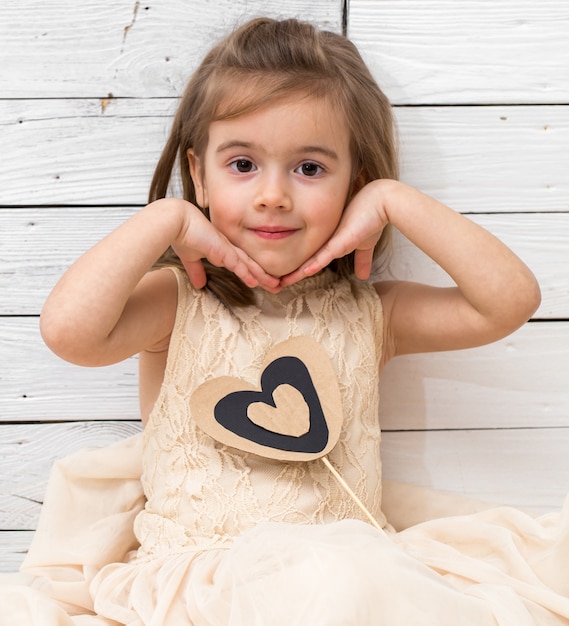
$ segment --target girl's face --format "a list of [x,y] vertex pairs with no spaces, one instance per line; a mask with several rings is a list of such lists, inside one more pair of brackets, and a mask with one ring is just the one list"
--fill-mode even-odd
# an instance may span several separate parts
[[200,205],[209,208],[210,220],[232,243],[243,250],[268,273],[279,278],[295,270],[323,246],[337,227],[346,203],[351,184],[352,166],[349,131],[343,118],[323,99],[297,97],[276,101],[256,111],[231,119],[216,121],[210,125],[208,145],[202,161],[189,152],[191,172]]

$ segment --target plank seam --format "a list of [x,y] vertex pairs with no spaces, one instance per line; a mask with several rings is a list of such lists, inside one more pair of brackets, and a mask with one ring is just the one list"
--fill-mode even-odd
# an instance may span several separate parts
[[551,107],[565,107],[569,106],[569,102],[501,102],[483,102],[461,103],[439,103],[435,102],[405,103],[398,104],[391,102],[393,108],[460,108],[509,108],[530,107],[534,108]]
[[511,427],[502,426],[498,427],[483,427],[453,428],[428,428],[406,429],[382,429],[382,433],[428,433],[451,432],[467,433],[470,432],[483,432],[506,431],[510,432],[527,431],[561,430],[569,430],[569,426],[527,426]]

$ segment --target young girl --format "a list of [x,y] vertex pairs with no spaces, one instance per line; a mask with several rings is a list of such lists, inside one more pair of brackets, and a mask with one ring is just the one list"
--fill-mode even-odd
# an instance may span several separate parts
[[[91,501],[71,503],[82,520],[98,508],[99,548],[90,540],[87,558],[64,576],[44,567],[41,585],[61,603],[44,609],[39,593],[11,593],[5,603],[22,624],[266,625],[515,626],[569,623],[567,530],[506,509],[432,521],[396,534],[382,514],[377,379],[386,362],[400,354],[474,347],[500,339],[523,324],[539,306],[539,288],[531,272],[510,250],[482,228],[433,199],[398,181],[391,108],[352,44],[345,38],[294,20],[255,19],[232,33],[208,54],[189,82],[152,182],[149,204],[77,261],[54,288],[41,315],[41,330],[47,345],[65,360],[96,367],[140,354],[140,403],[143,424],[142,477],[145,503],[133,525],[138,547],[130,553],[126,529],[133,521],[112,497],[91,485]],[[320,458],[292,461],[269,458],[219,442],[197,423],[199,390],[205,382],[222,392],[227,380],[257,387],[267,358],[276,348],[295,357],[301,345],[331,365],[343,417],[339,440],[327,456],[346,487]],[[439,288],[399,281],[367,282],[373,259],[384,251],[393,225],[453,277],[455,288]],[[80,572],[89,585],[87,599],[55,590]],[[177,164],[180,168],[184,198],[166,197]],[[109,551],[107,543],[123,543],[123,556],[95,558],[97,550]],[[113,457],[107,452],[91,453],[89,474]],[[91,609],[93,616],[71,619],[59,606]],[[27,570],[37,574],[37,558],[31,550]],[[121,445],[112,453],[116,456],[133,452]]]

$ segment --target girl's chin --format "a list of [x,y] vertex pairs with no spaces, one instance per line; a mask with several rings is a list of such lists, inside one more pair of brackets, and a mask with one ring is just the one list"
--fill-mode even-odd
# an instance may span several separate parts
[[280,280],[284,277],[289,275],[299,268],[302,263],[298,265],[294,265],[287,263],[286,264],[281,262],[277,263],[273,263],[265,261],[261,259],[254,259],[261,267],[266,273]]

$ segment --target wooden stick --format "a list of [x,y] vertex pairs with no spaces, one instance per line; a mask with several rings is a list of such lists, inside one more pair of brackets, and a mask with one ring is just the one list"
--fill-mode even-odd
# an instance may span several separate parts
[[338,472],[332,465],[326,455],[320,458],[343,488],[350,496],[365,515],[373,526],[379,530],[383,530],[380,525],[349,486]]

